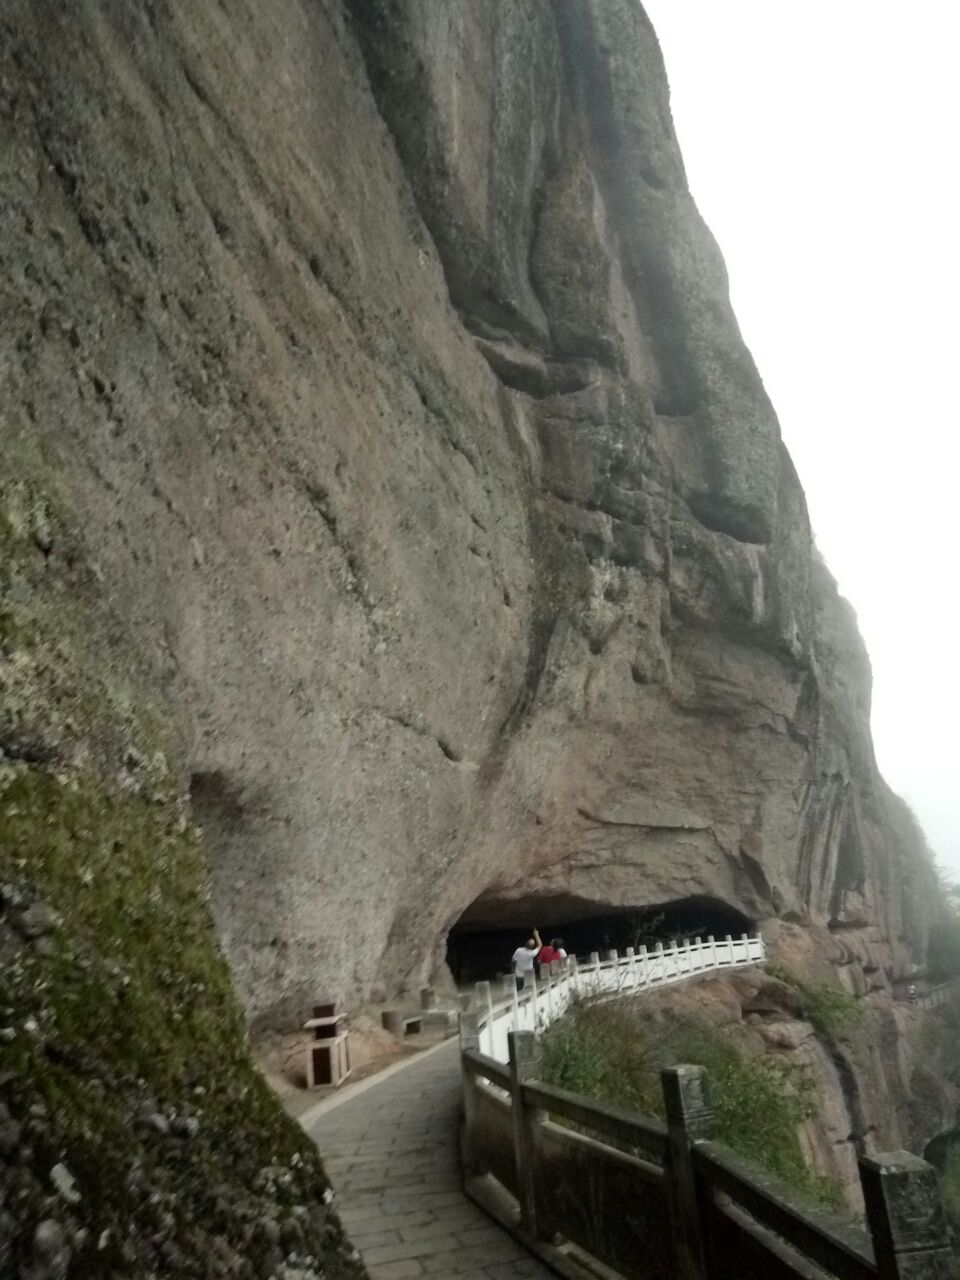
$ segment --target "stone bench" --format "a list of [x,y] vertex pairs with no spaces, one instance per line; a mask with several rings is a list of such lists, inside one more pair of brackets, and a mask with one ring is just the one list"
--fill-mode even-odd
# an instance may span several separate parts
[[411,1014],[405,1014],[396,1009],[388,1009],[381,1012],[381,1021],[383,1029],[401,1038],[407,1036],[421,1033],[423,1025],[423,1015],[419,1013]]

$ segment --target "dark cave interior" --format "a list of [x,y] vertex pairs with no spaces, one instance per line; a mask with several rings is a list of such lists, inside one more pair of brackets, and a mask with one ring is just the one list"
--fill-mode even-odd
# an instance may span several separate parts
[[722,900],[706,896],[694,896],[650,904],[612,908],[575,898],[539,897],[534,895],[526,899],[513,899],[499,907],[492,899],[481,897],[464,912],[448,933],[446,961],[458,986],[494,977],[509,970],[513,951],[524,943],[536,926],[544,943],[560,937],[567,952],[585,958],[592,952],[623,951],[630,946],[666,944],[675,939],[738,936],[753,929],[755,923],[742,912]]

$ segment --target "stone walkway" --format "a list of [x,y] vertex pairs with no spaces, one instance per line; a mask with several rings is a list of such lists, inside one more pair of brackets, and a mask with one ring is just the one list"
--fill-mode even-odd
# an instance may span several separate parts
[[455,1038],[352,1097],[348,1096],[313,1120],[305,1116],[308,1133],[316,1140],[337,1194],[340,1217],[353,1243],[362,1253],[372,1280],[404,1280],[428,1275],[433,1280],[549,1280],[554,1275],[481,1212],[463,1194],[457,1156],[457,1128],[461,1094],[458,1042]]

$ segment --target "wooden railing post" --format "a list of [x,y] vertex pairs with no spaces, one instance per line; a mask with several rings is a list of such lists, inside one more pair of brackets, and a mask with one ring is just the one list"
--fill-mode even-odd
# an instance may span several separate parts
[[697,1141],[712,1138],[715,1127],[715,1117],[710,1101],[706,1069],[693,1065],[678,1065],[661,1071],[669,1144],[669,1198],[678,1280],[708,1280],[703,1233],[703,1225],[691,1155],[691,1145]]
[[477,1007],[481,1017],[486,1017],[487,1037],[488,1046],[486,1051],[494,1057],[494,1037],[493,1029],[494,1015],[491,985],[489,981],[485,980],[477,983],[476,988]]
[[859,1165],[868,1225],[873,1241],[879,1280],[956,1280],[960,1272],[951,1247],[950,1233],[933,1167],[919,1157],[902,1151],[894,1153],[860,1158]]
[[472,1007],[461,1012],[459,1018],[460,1041],[461,1051],[470,1050],[479,1052],[480,1042],[479,1013]]
[[[478,1166],[474,1141],[474,1134],[476,1122],[476,1108],[475,1101],[476,1079],[463,1068],[461,1058],[463,1105],[463,1128],[461,1146],[461,1160],[465,1173],[472,1174],[483,1172]],[[461,1055],[468,1051],[479,1051],[480,1036],[479,1029],[479,1014],[472,1009],[461,1012],[459,1016],[459,1034]]]
[[533,1237],[537,1235],[535,1195],[535,1142],[534,1127],[538,1121],[538,1113],[524,1105],[522,1090],[524,1082],[534,1079],[537,1071],[537,1042],[533,1032],[509,1032],[508,1038],[511,1093],[511,1110],[514,1152],[516,1164],[518,1195],[522,1225]]

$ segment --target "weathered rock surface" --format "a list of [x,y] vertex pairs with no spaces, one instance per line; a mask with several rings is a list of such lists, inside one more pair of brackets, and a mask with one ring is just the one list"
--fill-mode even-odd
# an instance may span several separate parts
[[809,1116],[799,1127],[799,1138],[809,1166],[836,1184],[849,1208],[862,1213],[863,1205],[857,1157],[906,1148],[919,1152],[937,1134],[953,1125],[959,1095],[956,1065],[958,1044],[955,1008],[933,1016],[884,995],[851,1001],[829,1018],[821,1000],[832,990],[811,984],[806,994],[787,982],[772,979],[757,971],[706,978],[648,994],[635,1003],[644,1018],[703,1022],[752,1058],[760,1056],[785,1072],[787,1079],[809,1091]]
[[4,637],[7,753],[96,768],[141,787],[154,757],[119,731],[91,731],[95,713],[122,725],[132,706],[157,708],[160,750],[205,830],[218,930],[249,1013],[277,1023],[298,1015],[320,990],[359,999],[375,985],[417,987],[442,966],[445,931],[470,907],[476,920],[527,919],[539,894],[598,908],[708,893],[795,930],[860,988],[884,983],[922,953],[934,884],[914,825],[877,774],[868,731],[870,671],[853,617],[815,553],[800,485],[730,308],[723,262],[687,190],[656,39],[636,0],[344,0],[197,5],[7,2],[0,24],[3,525],[30,560],[10,575]]

